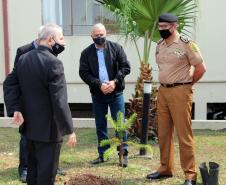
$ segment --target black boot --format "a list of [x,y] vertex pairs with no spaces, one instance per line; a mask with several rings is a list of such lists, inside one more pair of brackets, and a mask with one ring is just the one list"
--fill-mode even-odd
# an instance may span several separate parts
[[207,167],[205,162],[203,163],[201,163],[199,167],[200,171],[203,184],[204,185],[208,185],[209,175]]
[[218,185],[219,168],[219,164],[218,164],[214,162],[209,162],[209,171],[206,165],[206,163],[201,163],[201,165],[199,167],[203,183],[203,185]]
[[209,162],[209,178],[208,185],[218,185],[219,168],[219,164],[218,164],[214,162]]

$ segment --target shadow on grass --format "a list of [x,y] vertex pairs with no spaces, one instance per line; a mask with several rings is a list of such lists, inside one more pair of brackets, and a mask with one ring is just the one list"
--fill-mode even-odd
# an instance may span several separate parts
[[15,168],[10,168],[2,170],[0,170],[0,182],[5,182],[3,183],[11,182],[17,180],[18,180],[18,173],[17,169],[18,171],[17,167],[13,167]]

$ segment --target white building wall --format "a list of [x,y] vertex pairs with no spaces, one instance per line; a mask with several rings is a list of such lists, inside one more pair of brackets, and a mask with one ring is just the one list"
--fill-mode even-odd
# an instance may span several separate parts
[[[201,50],[207,66],[207,71],[203,79],[199,83],[194,86],[195,90],[194,96],[195,108],[195,119],[206,119],[207,102],[226,102],[226,86],[225,82],[226,78],[225,59],[224,55],[226,46],[226,26],[223,19],[226,15],[226,11],[224,11],[224,7],[226,7],[226,1],[222,0],[210,1],[200,0],[200,11],[195,38]],[[9,14],[10,56],[11,67],[12,69],[17,47],[30,42],[36,38],[38,29],[42,23],[41,4],[41,0],[8,0]],[[90,94],[87,85],[84,84],[79,77],[78,71],[80,52],[92,42],[91,36],[66,36],[66,49],[60,57],[64,64],[66,78],[68,85],[69,102],[78,103],[86,103],[91,102]],[[127,102],[134,90],[134,86],[139,74],[139,60],[134,46],[130,43],[125,44],[122,39],[118,41],[119,37],[112,35],[107,38],[113,41],[117,41],[123,45],[132,67],[132,72],[126,79],[125,98]],[[3,63],[4,63],[3,48],[3,35],[2,31],[3,27],[1,18],[0,23],[0,58],[1,62],[0,79],[0,85],[4,78]],[[151,62],[153,69],[154,80],[158,82],[158,71],[154,61],[154,57],[155,45],[152,45]],[[0,87],[0,103],[3,102],[2,91],[2,87]],[[142,40],[138,44],[142,50]]]
[[14,59],[16,54],[16,50],[18,47],[31,42],[36,38],[37,38],[37,34],[40,26],[42,25],[41,8],[41,0],[8,0],[9,31],[10,58],[11,68],[13,67]]

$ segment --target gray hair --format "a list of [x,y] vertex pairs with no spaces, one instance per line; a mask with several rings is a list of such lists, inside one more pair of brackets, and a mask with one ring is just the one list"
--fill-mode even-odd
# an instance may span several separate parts
[[99,23],[95,24],[92,28],[91,33],[95,32],[94,31],[94,30],[99,29],[104,29],[106,32],[106,30],[105,26],[101,23]]
[[51,36],[54,37],[55,37],[57,32],[62,32],[62,28],[59,26],[55,24],[51,23],[41,26],[38,34],[38,39],[41,40],[46,39]]

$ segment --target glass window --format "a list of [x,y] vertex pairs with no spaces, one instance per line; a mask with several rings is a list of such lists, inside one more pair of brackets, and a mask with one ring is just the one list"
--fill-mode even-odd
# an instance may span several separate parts
[[207,120],[226,120],[226,103],[224,102],[220,103],[207,103]]
[[117,33],[117,29],[116,22],[115,18],[111,12],[107,10],[101,5],[94,0],[42,0],[42,8],[43,24],[50,22],[55,23],[63,27],[64,35],[89,35],[91,28],[94,24],[99,22],[103,23],[106,27],[108,33]]

